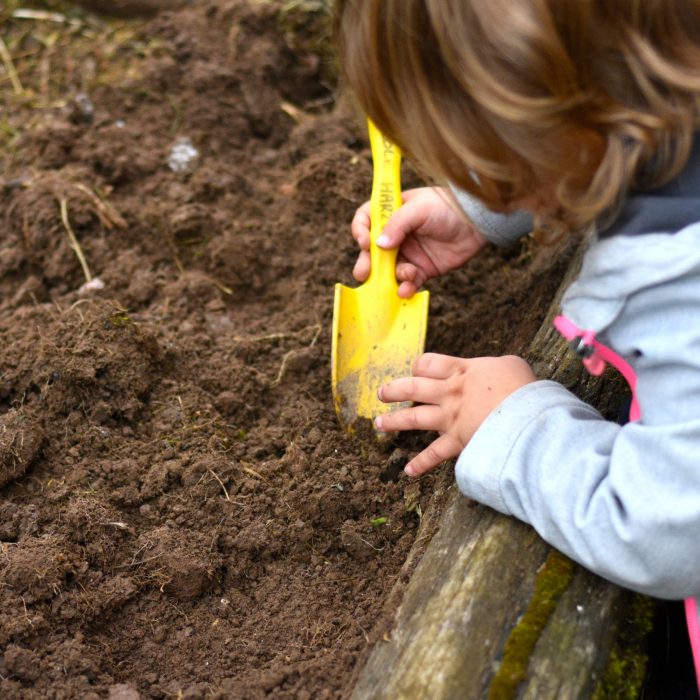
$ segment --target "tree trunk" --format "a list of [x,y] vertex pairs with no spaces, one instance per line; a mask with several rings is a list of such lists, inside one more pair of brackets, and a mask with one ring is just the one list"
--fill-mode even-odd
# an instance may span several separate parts
[[[640,685],[645,667],[641,643],[651,627],[652,602],[606,582],[552,550],[530,527],[465,498],[454,488],[440,519],[439,530],[428,546],[405,591],[389,640],[377,643],[355,686],[353,700],[418,698],[470,700],[476,698],[546,700],[635,697],[635,684]],[[623,392],[621,383],[612,374],[596,380],[588,375],[553,328],[551,320],[558,311],[561,294],[578,270],[585,243],[578,251],[545,321],[531,343],[529,357],[539,377],[551,377],[575,391],[582,398],[615,415]]]

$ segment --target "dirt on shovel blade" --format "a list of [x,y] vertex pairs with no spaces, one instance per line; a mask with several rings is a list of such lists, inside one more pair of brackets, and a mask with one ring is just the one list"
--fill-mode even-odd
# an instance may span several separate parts
[[[412,485],[400,470],[431,436],[409,435],[381,444],[353,440],[338,427],[330,392],[330,340],[334,282],[350,283],[355,251],[348,223],[371,189],[371,163],[362,120],[335,98],[323,4],[230,0],[194,2],[147,20],[108,20],[66,3],[9,2],[0,13],[3,37],[15,72],[0,84],[0,501],[0,694],[1,698],[347,698],[372,646],[384,638],[418,556],[409,556],[420,527],[423,551],[444,490],[453,482],[450,464]],[[526,242],[508,251],[490,251],[468,268],[433,284],[428,349],[473,356],[524,350],[566,265],[566,249],[538,250]],[[406,188],[420,182],[407,166],[403,175]],[[33,18],[12,17],[19,8],[44,13]]]

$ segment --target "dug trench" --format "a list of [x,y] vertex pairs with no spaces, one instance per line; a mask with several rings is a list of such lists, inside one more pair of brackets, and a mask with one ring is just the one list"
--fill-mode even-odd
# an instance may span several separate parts
[[[40,26],[2,18],[24,93],[2,88],[6,111],[0,154],[0,338],[0,696],[7,698],[347,698],[372,648],[389,634],[395,610],[454,480],[450,463],[415,483],[402,475],[402,466],[430,437],[410,434],[382,444],[347,436],[337,425],[330,390],[330,348],[334,283],[350,283],[355,251],[348,223],[371,189],[371,161],[363,124],[328,79],[328,56],[303,34],[324,4],[297,22],[278,3],[225,0],[195,3],[138,23],[108,20],[69,7],[46,72]],[[524,352],[570,260],[570,244],[541,248],[528,239],[507,251],[489,250],[466,268],[432,284],[427,349],[463,356]],[[404,185],[420,181],[406,165]],[[173,162],[176,144],[188,158]]]

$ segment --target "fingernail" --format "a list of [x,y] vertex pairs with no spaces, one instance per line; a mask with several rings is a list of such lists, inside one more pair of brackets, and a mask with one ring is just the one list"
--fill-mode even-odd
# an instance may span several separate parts
[[390,241],[389,237],[383,234],[382,234],[377,238],[376,243],[379,247],[384,247],[389,245]]
[[382,429],[382,417],[380,416],[376,417],[374,422],[375,424],[376,429],[381,431]]
[[408,476],[415,477],[416,475],[413,467],[409,464],[407,464],[404,469],[404,471]]
[[377,394],[379,400],[382,400],[383,387],[380,386],[378,389]]

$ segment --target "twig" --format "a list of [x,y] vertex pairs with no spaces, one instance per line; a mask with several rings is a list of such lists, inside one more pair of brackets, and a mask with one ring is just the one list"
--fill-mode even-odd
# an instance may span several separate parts
[[233,289],[225,285],[214,278],[206,275],[206,279],[212,283],[217,289],[223,293],[229,296],[233,295]]
[[316,324],[316,332],[311,342],[308,347],[313,347],[316,343],[321,333],[322,329],[320,324]]
[[213,551],[216,540],[218,536],[219,529],[228,516],[224,515],[219,522],[214,530],[212,538],[209,549],[209,554]]
[[[276,378],[271,382],[270,387],[277,387],[281,382],[287,367],[288,363],[292,357],[299,353],[299,349],[292,349],[284,355]],[[314,346],[321,332],[321,328],[319,324],[311,343],[306,347],[310,348]]]
[[128,526],[126,523],[119,521],[116,521],[112,522],[106,522],[102,523],[103,525],[116,527],[121,530],[128,530]]
[[254,477],[263,480],[261,481],[267,482],[267,479],[258,472],[250,467],[246,466],[241,466],[241,469],[245,472]]
[[283,340],[297,337],[305,333],[310,330],[316,331],[309,347],[314,345],[321,331],[321,327],[320,324],[313,324],[298,331],[284,332],[278,332],[254,336],[235,336],[232,338],[233,342],[249,342],[253,343],[271,340]]
[[276,377],[270,384],[271,387],[275,387],[280,384],[285,372],[287,366],[290,359],[297,354],[297,350],[294,349],[289,351],[283,356],[282,361],[278,373]]
[[289,0],[282,8],[282,13],[288,13],[298,8],[304,11],[311,12],[322,10],[328,10],[329,4],[327,0]]
[[361,631],[364,637],[367,644],[370,644],[370,638],[367,632],[366,631],[358,621],[357,621],[354,617],[353,620],[357,625]]
[[115,566],[115,569],[129,568],[131,567],[143,565],[143,564],[157,559],[161,557],[162,553],[157,554],[138,561],[132,561],[132,562]]
[[361,537],[359,539],[368,546],[372,549],[378,552],[380,552],[384,550],[386,545],[384,545],[380,548],[376,547],[368,541]]
[[45,50],[41,57],[39,67],[40,81],[40,94],[45,105],[48,105],[50,101],[51,62],[58,35],[59,34],[55,33],[48,36],[44,42]]
[[66,16],[61,13],[27,9],[17,9],[12,14],[13,19],[24,19],[44,21],[49,21],[57,23],[68,23],[75,26],[80,26],[81,22],[77,20],[69,20]]
[[86,280],[89,284],[93,278],[81,247],[71,227],[68,215],[68,206],[66,198],[60,198],[60,204],[61,216],[63,224],[69,237],[71,247],[77,256],[82,268]]
[[16,95],[20,95],[24,93],[24,89],[13,63],[12,57],[2,37],[0,37],[0,56],[3,62],[14,91]]
[[230,502],[231,500],[229,496],[229,494],[225,486],[222,481],[216,473],[210,468],[208,470],[220,485],[224,493],[226,500]]
[[98,216],[105,227],[110,230],[114,227],[123,228],[127,227],[127,223],[123,218],[110,203],[102,198],[96,193],[80,182],[74,186],[79,190],[87,195],[93,203],[97,211]]
[[298,124],[300,124],[308,120],[311,115],[306,114],[304,111],[289,102],[283,101],[280,105],[280,109]]
[[24,612],[24,616],[30,627],[34,627],[34,624],[28,613],[28,611],[26,603],[24,596],[20,596],[20,597],[22,601]]

